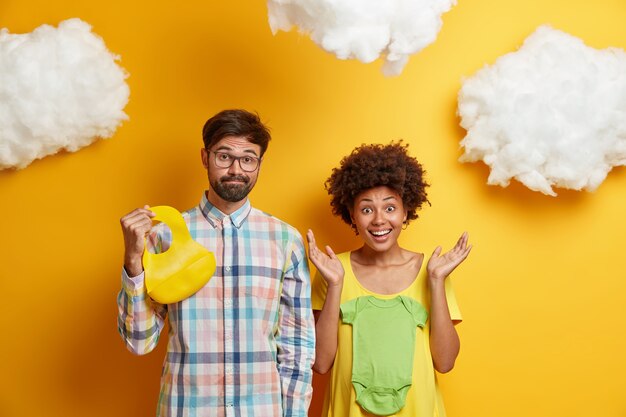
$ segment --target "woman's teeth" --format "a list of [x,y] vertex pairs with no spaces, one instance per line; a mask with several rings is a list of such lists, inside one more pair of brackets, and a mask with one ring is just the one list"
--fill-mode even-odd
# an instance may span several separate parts
[[389,230],[375,231],[371,231],[369,232],[375,236],[383,236],[389,234],[391,231],[391,229],[387,229]]

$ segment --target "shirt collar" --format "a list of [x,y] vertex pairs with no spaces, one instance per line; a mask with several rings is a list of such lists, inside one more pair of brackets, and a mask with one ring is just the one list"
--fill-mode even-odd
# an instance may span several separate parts
[[200,209],[203,215],[212,226],[216,227],[222,223],[225,217],[230,217],[231,221],[236,228],[240,228],[243,223],[247,218],[251,210],[251,205],[248,197],[242,207],[229,215],[222,212],[210,202],[207,197],[207,193],[206,191],[202,194],[202,198],[200,204]]

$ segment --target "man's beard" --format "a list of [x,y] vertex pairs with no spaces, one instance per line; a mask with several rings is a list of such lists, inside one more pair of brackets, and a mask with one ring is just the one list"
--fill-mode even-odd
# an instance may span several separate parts
[[[235,175],[233,176],[224,176],[218,179],[216,183],[209,184],[219,197],[228,202],[237,202],[241,201],[247,197],[251,190],[250,180],[247,176]],[[236,180],[242,182],[236,183],[224,183],[224,181],[229,181]]]

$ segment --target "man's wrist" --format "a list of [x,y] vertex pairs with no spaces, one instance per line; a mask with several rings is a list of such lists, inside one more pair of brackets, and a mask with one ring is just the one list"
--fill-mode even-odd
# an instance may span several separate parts
[[126,272],[129,277],[135,277],[139,275],[143,272],[143,266],[141,261],[128,261],[128,260],[124,262],[124,268]]

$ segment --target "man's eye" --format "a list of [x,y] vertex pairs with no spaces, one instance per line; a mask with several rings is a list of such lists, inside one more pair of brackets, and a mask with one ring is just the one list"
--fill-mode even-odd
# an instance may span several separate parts
[[253,158],[249,157],[243,157],[242,160],[244,163],[251,163],[253,162]]
[[221,153],[222,154],[218,154],[218,158],[225,161],[230,160],[231,156],[227,154]]

